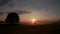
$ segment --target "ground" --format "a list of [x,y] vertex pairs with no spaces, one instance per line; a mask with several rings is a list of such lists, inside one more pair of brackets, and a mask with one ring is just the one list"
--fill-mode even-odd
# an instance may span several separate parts
[[10,25],[12,24],[6,25],[7,24],[3,25],[0,25],[0,34],[60,34],[60,24],[54,24],[42,25],[24,25],[18,24],[14,24]]

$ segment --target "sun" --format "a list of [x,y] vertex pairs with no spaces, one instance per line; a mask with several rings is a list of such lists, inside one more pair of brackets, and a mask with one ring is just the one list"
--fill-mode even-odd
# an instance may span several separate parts
[[35,23],[36,19],[32,19],[32,23]]
[[32,19],[32,21],[37,21],[34,19]]

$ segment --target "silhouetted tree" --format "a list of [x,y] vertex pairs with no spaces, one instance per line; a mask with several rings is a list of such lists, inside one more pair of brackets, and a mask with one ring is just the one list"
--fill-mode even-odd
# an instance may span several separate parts
[[9,24],[14,24],[19,23],[19,17],[17,13],[13,12],[12,12],[8,14],[6,19],[5,22]]

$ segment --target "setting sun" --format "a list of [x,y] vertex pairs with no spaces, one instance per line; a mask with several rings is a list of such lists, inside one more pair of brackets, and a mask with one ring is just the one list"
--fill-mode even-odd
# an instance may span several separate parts
[[32,19],[32,23],[35,23],[36,19]]

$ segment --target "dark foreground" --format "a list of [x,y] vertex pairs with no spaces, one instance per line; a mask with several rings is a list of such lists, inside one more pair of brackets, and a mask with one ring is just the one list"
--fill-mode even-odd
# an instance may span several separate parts
[[16,24],[12,24],[6,25],[8,24],[2,25],[1,23],[0,28],[0,34],[60,34],[60,24],[55,24],[43,25],[24,25]]

